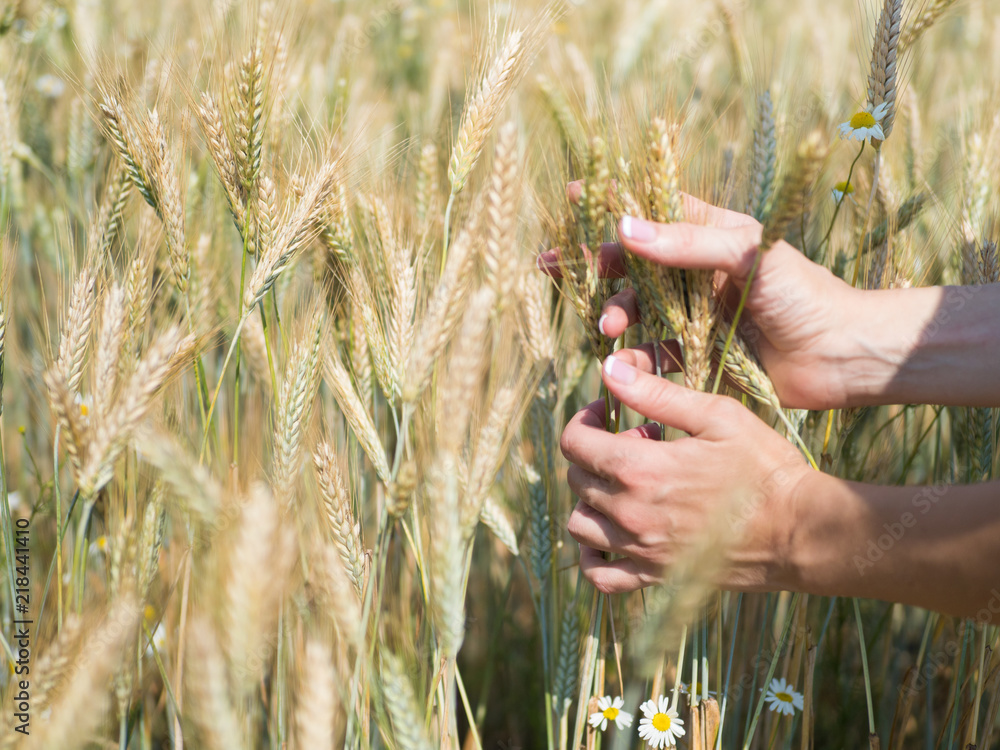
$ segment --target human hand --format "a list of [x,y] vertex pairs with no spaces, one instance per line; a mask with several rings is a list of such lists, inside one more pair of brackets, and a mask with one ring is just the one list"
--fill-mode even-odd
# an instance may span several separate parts
[[[864,393],[876,389],[865,380],[877,380],[880,375],[859,364],[862,355],[856,337],[867,324],[862,312],[864,292],[856,290],[782,240],[764,253],[749,292],[740,328],[742,335],[755,349],[784,407],[820,410],[853,406],[864,400]],[[606,276],[625,275],[625,251],[671,267],[717,270],[717,289],[730,313],[734,310],[756,257],[763,230],[760,224],[748,216],[707,204],[691,196],[685,196],[685,209],[691,223],[658,224],[629,217],[623,218],[619,231],[622,245],[606,244],[600,250],[599,267]],[[640,320],[635,291],[629,288],[609,300],[602,311],[601,332],[614,339]],[[538,265],[548,272],[558,275],[558,250],[541,254]],[[571,199],[579,199],[580,183],[572,183],[568,189]]]
[[[605,431],[603,400],[592,403],[573,418],[562,435],[561,449],[571,463],[567,482],[580,500],[568,521],[568,531],[581,544],[580,571],[599,590],[609,594],[629,591],[660,582],[664,570],[711,534],[726,534],[728,543],[720,552],[720,579],[714,582],[731,590],[757,591],[790,588],[794,579],[790,546],[795,526],[795,488],[811,472],[795,448],[734,399],[696,392],[653,375],[654,363],[651,347],[621,351],[606,361],[602,377],[613,397],[649,419],[686,432],[690,436],[668,442],[659,441],[659,426],[651,423],[617,435]],[[623,556],[611,562],[603,557],[602,552]]]

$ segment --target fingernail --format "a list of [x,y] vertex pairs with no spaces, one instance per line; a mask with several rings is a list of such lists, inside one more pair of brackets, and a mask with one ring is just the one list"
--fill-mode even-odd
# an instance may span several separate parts
[[625,385],[630,385],[634,383],[637,377],[637,369],[612,355],[605,360],[604,369],[606,377],[619,383]]
[[603,314],[600,318],[598,323],[598,327],[600,332],[603,336],[608,337],[604,327],[606,321],[608,316],[607,314]]
[[624,237],[638,242],[650,242],[656,238],[656,227],[654,223],[642,219],[629,216],[625,216],[622,220],[621,225],[621,232]]

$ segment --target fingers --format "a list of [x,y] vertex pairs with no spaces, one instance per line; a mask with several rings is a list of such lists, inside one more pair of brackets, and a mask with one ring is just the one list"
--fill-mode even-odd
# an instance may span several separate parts
[[625,330],[639,322],[639,313],[636,293],[634,289],[630,287],[611,297],[604,305],[598,327],[603,335],[610,338],[617,338],[624,334]]
[[647,343],[631,349],[623,349],[615,353],[615,356],[630,365],[646,373],[656,373],[657,363],[657,356],[655,347],[659,347],[659,364],[661,374],[681,372],[683,368],[683,357],[680,344],[677,340],[668,340],[657,344]]
[[635,562],[627,558],[609,561],[604,558],[599,550],[581,545],[580,556],[580,568],[585,578],[601,592],[607,594],[615,594],[635,591],[654,582],[641,572]]
[[573,494],[586,504],[596,509],[600,510],[608,508],[611,504],[612,492],[612,483],[608,480],[587,471],[578,465],[572,463],[567,469],[567,482]]
[[[722,228],[732,228],[757,224],[756,220],[745,214],[712,205],[686,193],[682,193],[685,214],[692,223],[704,224]],[[567,184],[567,196],[574,203],[579,203],[582,193],[582,181],[574,181]]]
[[[621,247],[617,244],[610,243],[604,243],[600,249],[598,257],[598,274],[604,278],[625,278],[626,272],[624,257]],[[561,267],[567,262],[561,256],[559,247],[540,254],[536,261],[539,269],[550,276],[557,279],[562,277]],[[584,256],[589,260],[589,251],[583,247]]]
[[625,540],[621,531],[604,515],[581,499],[570,516],[567,523],[567,530],[572,537],[583,546],[592,548],[615,554],[623,553],[625,546]]
[[625,405],[647,418],[681,430],[695,436],[704,433],[716,420],[725,416],[719,413],[722,408],[730,408],[729,402],[736,405],[732,400],[695,391],[643,371],[617,356],[606,358],[602,376],[611,394]]
[[569,462],[605,480],[613,481],[616,467],[616,456],[620,451],[615,442],[616,436],[606,431],[605,422],[605,403],[602,399],[592,403],[574,416],[564,429],[560,443],[561,452]]
[[733,228],[723,228],[686,223],[662,224],[625,216],[620,223],[620,234],[623,246],[629,251],[656,263],[672,267],[724,271],[738,282],[746,279],[753,265],[761,239],[761,228],[759,224],[747,225]]

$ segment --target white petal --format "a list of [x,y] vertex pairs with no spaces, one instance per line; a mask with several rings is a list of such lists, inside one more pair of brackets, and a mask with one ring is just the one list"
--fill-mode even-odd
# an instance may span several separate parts
[[612,705],[614,708],[621,709],[624,704],[624,699],[620,696],[618,696],[613,699]]
[[872,113],[873,117],[877,120],[881,120],[886,114],[888,109],[889,104],[888,102],[884,102],[875,107]]
[[880,140],[884,141],[885,137],[883,129],[880,124],[877,123],[869,129],[871,137]]

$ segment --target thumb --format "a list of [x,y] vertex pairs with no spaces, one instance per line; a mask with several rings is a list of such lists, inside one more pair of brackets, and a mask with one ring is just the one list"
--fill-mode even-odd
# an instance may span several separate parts
[[733,228],[724,228],[686,223],[663,224],[628,216],[622,218],[619,232],[622,245],[629,251],[656,263],[672,267],[724,271],[736,280],[744,281],[749,274],[761,241],[762,232],[761,225],[756,223]]
[[710,425],[710,416],[713,405],[719,397],[693,390],[648,373],[644,373],[621,358],[613,356],[606,358],[603,369],[603,379],[611,394],[623,404],[647,418],[695,436],[706,431]]

